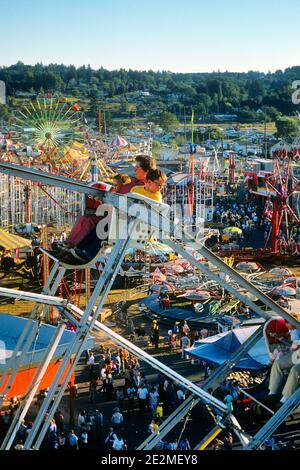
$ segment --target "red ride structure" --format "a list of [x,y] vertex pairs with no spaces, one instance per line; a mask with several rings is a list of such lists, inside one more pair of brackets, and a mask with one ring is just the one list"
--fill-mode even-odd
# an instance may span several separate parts
[[[295,193],[299,186],[299,182],[293,175],[293,163],[300,160],[300,146],[296,144],[289,146],[285,144],[281,144],[274,148],[273,155],[274,162],[273,165],[273,174],[265,178],[266,191],[263,194],[268,196],[265,205],[264,215],[271,223],[270,230],[266,240],[266,247],[271,244],[271,252],[274,254],[294,254],[298,253],[297,245],[298,231],[298,227],[300,227],[300,220],[298,210],[295,203]],[[261,193],[258,187],[257,194]]]
[[235,160],[235,154],[232,152],[231,151],[229,158],[229,166],[228,179],[228,183],[230,184],[234,184],[235,182],[235,169],[236,165]]

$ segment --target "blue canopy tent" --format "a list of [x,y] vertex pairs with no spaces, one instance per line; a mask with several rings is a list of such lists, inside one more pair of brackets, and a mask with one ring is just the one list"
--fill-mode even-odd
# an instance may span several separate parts
[[[11,357],[21,334],[27,323],[30,322],[33,328],[36,321],[21,317],[7,314],[0,313],[0,376],[2,370],[1,365],[4,364],[7,359]],[[37,336],[26,355],[22,365],[23,366],[34,363],[38,363],[43,360],[46,349],[51,341],[57,327],[42,323]],[[76,332],[65,330],[53,357],[59,357],[63,355],[74,339],[75,333]],[[91,349],[94,345],[94,339],[90,335],[85,344],[86,349]],[[29,333],[27,335],[23,342],[21,349],[25,343]]]
[[[233,353],[256,331],[259,326],[251,326],[253,327],[242,328],[238,328],[206,338],[202,340],[196,341],[192,347],[185,350],[185,353],[189,356],[202,360],[214,366],[218,366],[229,360]],[[263,336],[244,357],[239,362],[234,368],[236,370],[260,370],[266,368],[269,362],[269,357]]]

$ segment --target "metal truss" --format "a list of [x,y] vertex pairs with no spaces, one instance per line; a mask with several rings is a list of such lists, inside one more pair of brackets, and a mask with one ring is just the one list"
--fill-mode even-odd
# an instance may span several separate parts
[[[35,170],[26,167],[0,162],[0,172],[48,185],[57,186],[95,196],[102,197],[103,202],[113,207],[119,212],[118,217],[127,218],[132,208],[136,212],[137,205],[140,205],[141,211],[136,216],[138,220],[155,229],[160,236],[161,240],[179,253],[201,271],[205,273],[209,279],[212,279],[233,295],[265,318],[271,318],[273,312],[285,319],[299,329],[300,324],[290,313],[275,302],[235,270],[227,265],[226,263],[207,248],[195,240],[193,236],[181,227],[175,227],[175,238],[178,231],[180,239],[184,236],[186,241],[190,241],[194,243],[195,249],[199,253],[215,266],[223,273],[227,275],[239,285],[259,299],[262,303],[270,309],[270,312],[266,312],[251,301],[248,296],[243,294],[231,284],[219,276],[202,263],[198,261],[183,248],[178,242],[171,238],[170,232],[173,232],[174,227],[170,228],[170,207],[164,204],[160,204],[150,199],[131,193],[121,196],[115,193],[101,191],[89,187],[85,184],[72,179]],[[137,242],[142,242],[144,237],[141,236]]]
[[285,403],[281,405],[277,412],[273,415],[244,448],[243,450],[251,450],[258,449],[276,430],[285,419],[299,406],[300,402],[300,387],[293,394],[293,395],[288,398]]
[[[213,373],[201,386],[202,390],[213,392],[228,375],[233,368],[256,343],[262,336],[263,330],[263,326],[261,326],[249,337],[245,343],[241,345],[228,361],[216,369]],[[156,432],[150,435],[137,449],[140,450],[148,450],[153,449],[162,438],[167,435],[170,430],[177,424],[180,419],[190,412],[191,406],[193,407],[200,401],[199,398],[194,395],[190,395],[161,425],[156,431]],[[238,427],[233,427],[236,433],[244,445],[248,444],[248,439],[243,434],[242,430]],[[227,419],[227,423],[230,423],[230,419]],[[201,447],[200,443],[196,448]]]
[[[39,448],[48,429],[49,424],[62,397],[72,373],[85,347],[86,342],[91,332],[96,327],[138,357],[174,380],[181,383],[199,400],[213,408],[216,413],[230,420],[244,447],[250,446],[249,439],[241,429],[234,415],[228,416],[227,406],[205,390],[220,382],[219,381],[233,365],[258,340],[259,335],[250,338],[231,363],[221,366],[205,385],[205,389],[198,387],[102,324],[97,319],[121,265],[127,248],[133,243],[144,243],[154,230],[159,239],[172,248],[218,284],[265,318],[270,319],[274,312],[299,328],[299,322],[286,311],[236,271],[231,268],[204,246],[196,242],[194,238],[184,230],[180,232],[179,227],[175,227],[175,240],[171,237],[174,227],[170,228],[169,206],[132,194],[125,196],[93,189],[80,182],[23,167],[0,162],[0,172],[49,185],[58,186],[90,195],[101,195],[103,202],[114,208],[115,222],[126,220],[128,229],[125,238],[114,237],[114,247],[107,260],[104,270],[95,287],[85,311],[82,311],[65,300],[53,297],[65,270],[75,268],[79,269],[84,266],[71,266],[60,263],[56,260],[42,295],[4,289],[0,289],[3,294],[17,298],[30,297],[38,303],[61,306],[66,318],[71,319],[77,327],[74,337],[66,350],[59,369],[37,416],[31,431],[24,444],[24,449]],[[36,386],[44,372],[44,365],[50,362],[64,328],[63,321],[53,337],[26,395],[26,399],[17,411],[2,447],[4,449],[10,449],[20,424],[28,409],[36,391]],[[265,311],[254,303],[231,283],[215,273],[188,253],[176,240],[183,236],[195,244],[197,251],[215,266],[239,285],[262,301],[271,311]],[[31,331],[25,345],[19,340],[12,358],[8,363],[7,370],[15,376],[25,354],[37,333],[37,329]],[[22,335],[23,341],[30,329],[30,324],[26,333]],[[31,319],[35,316],[37,308],[31,313]],[[187,403],[182,409],[188,410]],[[45,419],[45,412],[49,413]],[[93,259],[90,265],[95,263]]]

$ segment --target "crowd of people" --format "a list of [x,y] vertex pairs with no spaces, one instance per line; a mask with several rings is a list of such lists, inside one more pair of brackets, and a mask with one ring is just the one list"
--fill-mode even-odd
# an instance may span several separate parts
[[[185,388],[181,384],[177,384],[159,372],[151,382],[141,370],[139,360],[123,349],[113,351],[109,348],[101,347],[96,361],[93,351],[87,351],[86,362],[89,379],[89,396],[90,406],[88,410],[82,409],[73,421],[70,415],[68,422],[61,410],[57,410],[50,422],[48,430],[42,448],[54,450],[81,450],[95,448],[103,448],[109,450],[126,450],[128,433],[135,416],[144,417],[143,422],[145,423],[144,436],[154,433],[166,417],[176,409],[186,398]],[[0,424],[0,433],[4,436],[13,420],[14,414],[20,403],[12,400],[11,408],[1,415]],[[26,419],[21,424],[18,431],[15,446],[16,450],[21,450],[32,427],[32,422]],[[178,442],[161,441],[157,446],[161,449],[180,449],[189,448],[188,437],[184,434]],[[100,402],[115,402],[110,418],[99,406]],[[40,391],[36,404],[39,409],[47,393],[47,389]],[[121,385],[115,386],[116,379],[121,379]],[[105,428],[104,421],[108,424]]]
[[[69,418],[68,422],[61,410],[57,411],[51,421],[42,448],[57,450],[81,450],[95,448],[111,450],[126,450],[134,446],[130,430],[136,419],[144,424],[143,439],[155,432],[164,420],[187,398],[187,392],[181,384],[177,384],[159,372],[156,376],[147,377],[141,369],[140,361],[124,349],[113,350],[101,345],[96,356],[93,351],[87,351],[85,359],[87,373],[89,381],[89,408],[80,410],[74,419]],[[262,407],[240,393],[238,381],[226,379],[218,389],[218,398],[225,402],[229,414],[233,413],[240,419],[250,416],[252,422],[261,419]],[[191,338],[192,330],[186,321],[181,325],[177,321],[168,332],[177,345],[182,347],[182,357],[186,357],[184,338],[189,338],[189,346],[195,339]],[[156,449],[171,450],[186,450],[190,448],[189,435],[185,432],[179,437],[173,435],[166,440],[162,439],[157,445]],[[1,436],[5,434],[20,403],[19,398],[13,397],[9,409],[1,415],[0,424]],[[16,450],[22,449],[33,423],[24,419],[19,429],[15,446]],[[212,450],[231,450],[233,442],[232,435],[228,433],[213,441]],[[280,385],[283,377],[277,366],[286,366],[286,357],[284,364],[277,361],[271,371],[270,394],[278,390],[272,390],[273,384]],[[270,448],[274,450],[293,448],[293,444],[276,441]],[[47,395],[47,390],[42,390],[37,398],[38,409]],[[203,363],[204,369],[204,381],[212,372],[212,367]],[[196,333],[196,337],[205,338],[211,333],[205,329]],[[283,391],[283,397],[289,397],[293,390],[286,388],[292,385],[289,383]],[[294,342],[300,339],[294,335],[299,331],[290,326]],[[113,406],[112,411],[108,412],[104,403]],[[267,441],[263,448],[270,449]],[[150,327],[156,326],[154,321]],[[296,372],[298,367],[293,365]]]
[[0,246],[0,270],[2,274],[0,278],[3,279],[9,275],[13,273],[17,274],[17,275],[27,279],[32,283],[39,283],[41,275],[41,254],[37,248],[32,249],[26,253],[26,259],[20,258],[13,251]]
[[228,243],[234,240],[240,243],[246,241],[250,241],[253,234],[262,221],[262,209],[253,201],[251,201],[240,203],[235,199],[227,198],[219,198],[215,206],[213,217],[213,221],[221,223],[224,228],[231,227],[237,227],[241,229],[241,233],[236,232],[231,234],[225,233],[222,236],[221,243]]
[[16,267],[16,264],[14,259],[10,250],[6,250],[4,247],[0,247],[0,267],[3,274],[2,278],[6,277],[10,272],[10,271]]

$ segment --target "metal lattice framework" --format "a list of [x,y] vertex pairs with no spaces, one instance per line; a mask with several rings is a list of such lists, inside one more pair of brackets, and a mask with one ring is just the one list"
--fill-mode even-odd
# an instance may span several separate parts
[[[51,197],[40,197],[46,195],[44,189],[37,185],[31,185],[30,209],[31,217],[31,222],[39,225],[47,224],[55,222],[58,227],[64,227],[75,222],[78,215],[83,212],[84,201],[81,194],[58,187],[51,189]],[[0,174],[0,224],[2,228],[8,231],[12,230],[15,225],[26,223],[26,212],[24,211],[25,193],[25,187],[24,182],[19,178],[10,178],[6,175]]]
[[292,164],[300,160],[300,146],[295,144],[290,146],[283,143],[274,148],[273,157],[273,174],[266,178],[266,189],[271,197],[272,203],[268,202],[265,212],[266,214],[271,213],[271,230],[268,239],[271,237],[272,252],[276,253],[279,251],[293,253],[295,248],[293,228],[300,227],[300,221],[298,209],[293,202],[294,194],[299,185],[298,179],[293,176],[292,169]]
[[[198,252],[240,286],[257,297],[270,310],[266,311],[256,305],[231,282],[221,278],[188,252],[170,236],[169,206],[152,201],[137,195],[120,196],[114,193],[100,192],[79,182],[49,174],[44,175],[36,171],[8,164],[0,163],[0,171],[34,181],[40,181],[44,183],[102,197],[103,202],[111,206],[116,221],[124,218],[130,222],[126,237],[121,239],[114,233],[115,223],[110,224],[109,240],[114,240],[114,247],[108,258],[102,274],[84,312],[67,301],[54,296],[62,277],[67,269],[73,269],[79,267],[61,264],[56,259],[42,295],[0,288],[1,295],[31,300],[48,305],[55,305],[61,308],[62,316],[75,324],[77,329],[73,340],[67,348],[56,376],[35,420],[31,431],[24,444],[25,450],[33,447],[38,450],[45,435],[72,373],[79,360],[90,332],[95,328],[99,329],[138,357],[173,379],[180,382],[205,404],[212,407],[214,414],[230,422],[244,447],[251,447],[252,439],[241,428],[234,415],[228,413],[227,407],[215,397],[198,387],[99,322],[97,320],[127,250],[131,243],[145,243],[149,236],[149,223],[151,228],[159,231],[159,239],[176,251],[206,275],[266,319],[272,318],[273,312],[279,315],[297,328],[300,327],[299,322],[289,313],[204,246],[198,244]],[[63,321],[55,332],[35,377],[28,387],[28,392],[17,411],[1,449],[10,449],[20,425],[29,408],[37,389],[37,384],[45,372],[45,368],[52,358],[64,328]],[[29,347],[35,336],[35,330],[31,331],[29,322],[18,341],[14,354],[6,365],[10,378],[6,385],[7,389],[15,376]],[[300,397],[297,391],[288,410],[284,408],[271,418],[279,425],[286,416],[299,405]],[[275,424],[270,423],[269,427],[262,432],[264,437],[273,432]],[[213,381],[225,373],[229,364],[219,369]],[[145,229],[139,231],[139,237],[133,239],[134,231],[142,225]],[[183,229],[182,235],[187,241],[194,238]],[[80,267],[92,266],[98,259],[100,253],[88,264]],[[233,359],[235,360],[246,350],[237,352]],[[37,307],[32,311],[31,318],[35,318]],[[73,357],[73,363],[71,369],[68,364]],[[253,446],[261,440],[254,439]],[[45,413],[48,409],[49,415],[45,418]],[[138,204],[139,210],[134,210]],[[250,340],[256,341],[257,337]],[[0,380],[5,381],[5,376]],[[24,341],[28,333],[29,337]]]

